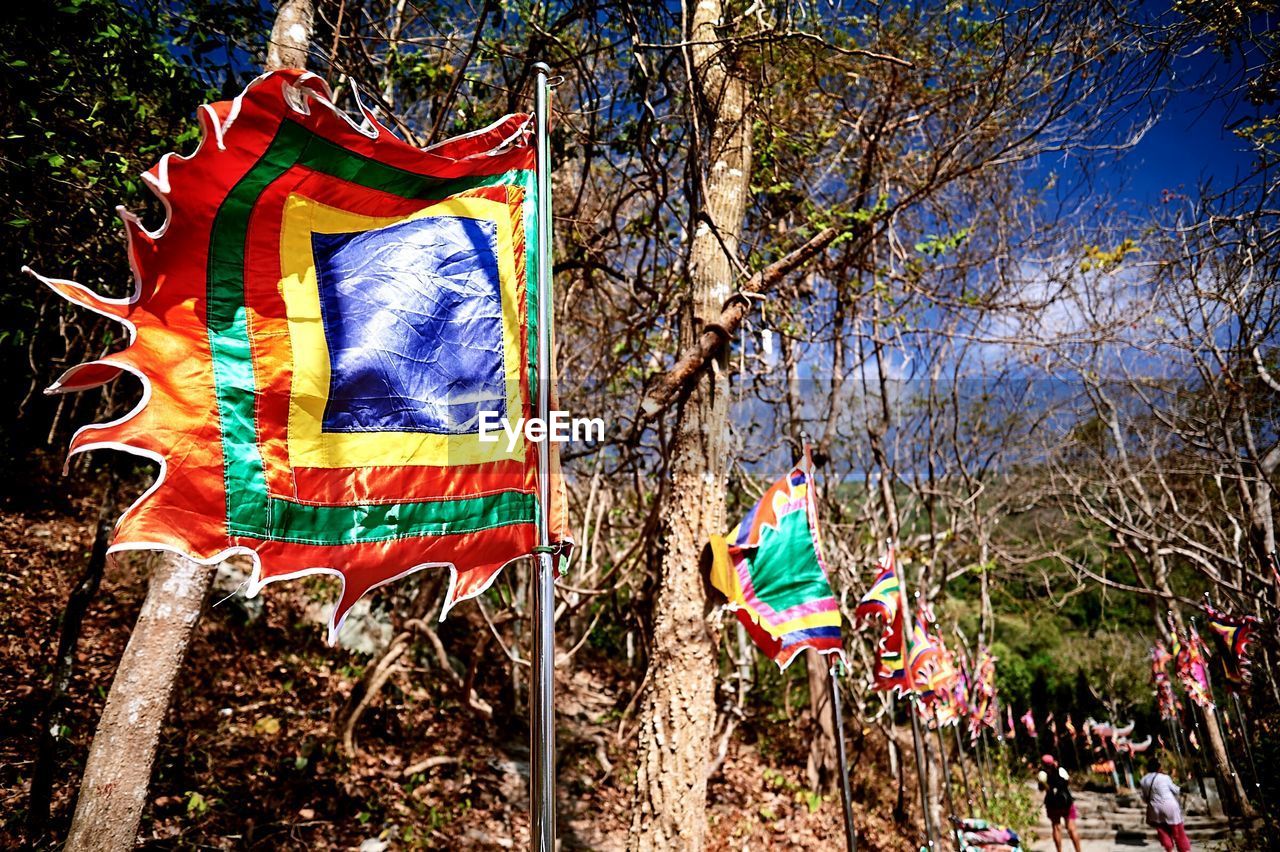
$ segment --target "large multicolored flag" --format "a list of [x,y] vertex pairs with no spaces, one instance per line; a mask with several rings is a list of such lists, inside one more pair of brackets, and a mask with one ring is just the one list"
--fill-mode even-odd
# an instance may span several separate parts
[[901,692],[907,688],[907,675],[903,652],[903,617],[901,609],[901,586],[897,573],[893,549],[889,548],[879,563],[880,570],[870,588],[864,595],[855,609],[855,619],[860,623],[868,623],[877,620],[881,622],[881,634],[876,644],[876,668],[873,674],[873,688],[880,691]]
[[1258,618],[1249,615],[1235,616],[1206,605],[1206,624],[1213,640],[1217,646],[1227,689],[1238,693],[1251,682],[1251,662],[1249,656],[1249,646],[1253,640],[1253,632],[1261,624]]
[[145,390],[140,405],[119,421],[83,427],[72,440],[71,454],[104,447],[125,450],[160,463],[159,479],[118,521],[111,549],[165,549],[207,564],[245,553],[256,563],[250,594],[269,581],[313,573],[336,574],[344,584],[330,630],[331,640],[353,602],[372,588],[422,568],[448,568],[453,573],[444,608],[484,591],[505,564],[534,551],[540,513],[546,513],[554,542],[566,540],[558,481],[551,506],[539,506],[537,447],[519,434],[514,442],[484,440],[480,421],[489,414],[515,422],[534,413],[537,392],[536,183],[532,122],[524,115],[511,115],[486,128],[421,151],[398,138],[368,113],[353,118],[335,107],[324,81],[310,73],[283,71],[260,76],[236,99],[201,108],[202,143],[190,157],[166,156],[143,177],[169,211],[163,227],[148,232],[132,214],[123,214],[137,290],[129,300],[107,299],[69,281],[43,279],[61,296],[125,324],[131,339],[126,349],[67,371],[50,392],[95,388],[127,371],[141,378]]
[[806,447],[805,460],[771,486],[728,537],[712,536],[711,584],[726,596],[729,605],[763,653],[785,669],[802,649],[813,648],[820,653],[842,655],[841,614],[830,585],[821,550],[812,484],[812,464]]

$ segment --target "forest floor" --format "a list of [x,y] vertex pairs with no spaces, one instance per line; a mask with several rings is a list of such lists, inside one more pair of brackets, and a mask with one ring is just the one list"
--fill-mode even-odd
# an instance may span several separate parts
[[[527,726],[512,706],[510,680],[501,654],[478,669],[475,691],[494,711],[490,719],[468,708],[455,687],[432,674],[425,655],[399,670],[358,726],[358,754],[344,756],[334,721],[370,657],[327,645],[315,610],[337,592],[327,577],[273,585],[263,595],[261,613],[216,596],[198,631],[162,737],[139,839],[144,848],[414,849],[524,849],[526,833]],[[64,603],[86,564],[96,509],[89,493],[63,497],[72,479],[23,482],[23,493],[0,504],[0,719],[0,848],[24,845],[28,793]],[[629,822],[635,676],[587,649],[558,683],[559,808],[564,849],[620,850]],[[754,718],[741,728],[709,790],[712,849],[719,850],[838,849],[843,845],[839,797],[813,797],[806,788],[803,722]],[[102,585],[85,618],[58,748],[50,839],[65,835],[84,758],[116,665],[144,596],[149,557],[134,555],[108,563]],[[854,744],[856,812],[864,851],[914,849],[905,829],[891,821],[882,749],[859,737]],[[474,622],[452,616],[439,630],[446,646],[464,656],[476,643]],[[407,773],[411,765],[430,757],[443,758],[432,769]]]

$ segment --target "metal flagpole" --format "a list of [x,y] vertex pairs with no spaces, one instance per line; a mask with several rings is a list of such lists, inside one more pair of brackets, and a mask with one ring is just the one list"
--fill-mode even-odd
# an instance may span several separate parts
[[843,662],[837,657],[836,661],[829,669],[832,713],[834,718],[841,783],[844,826],[848,852],[856,852],[856,833],[853,819],[851,789],[849,781],[843,721],[838,676],[843,670]]
[[965,750],[962,743],[962,737],[959,723],[952,726],[956,741],[958,758],[960,766],[963,786],[968,812],[971,816],[976,807],[972,794],[968,776],[967,761]]
[[[1180,771],[1185,778],[1190,780],[1192,776],[1192,771],[1183,748],[1181,737],[1179,736],[1176,721],[1172,716],[1164,720],[1178,760]],[[1176,713],[1176,704],[1173,711]]]
[[947,832],[959,841],[958,833],[955,829],[959,816],[955,809],[951,786],[952,781],[949,768],[949,763],[946,753],[946,746],[941,725],[936,725],[935,729],[939,750],[942,774],[942,782],[946,806],[953,828]]
[[[836,654],[833,663],[829,668],[829,686],[831,694],[831,710],[833,718],[841,785],[844,824],[847,852],[856,852],[856,835],[852,807],[852,796],[849,777],[841,700],[838,678],[844,671],[844,662],[841,654]],[[806,467],[815,507],[817,496],[816,476],[810,453],[810,447],[807,432],[800,430],[801,442],[802,462]]]
[[987,795],[986,781],[988,776],[987,751],[987,731],[980,729],[974,745],[975,758],[979,775],[979,782],[978,786],[983,803],[984,813],[990,810]]
[[1250,731],[1240,701],[1239,694],[1234,691],[1230,691],[1230,696],[1235,708],[1241,731],[1241,737],[1250,764],[1255,790],[1261,791],[1260,779],[1253,753],[1250,737]]
[[[538,470],[539,504],[535,578],[532,584],[532,607],[534,620],[530,707],[531,762],[530,773],[530,805],[531,849],[535,852],[554,852],[556,833],[555,739],[554,734],[554,589],[555,575],[548,514],[551,503],[551,470],[549,441],[538,442]],[[550,69],[544,62],[533,66],[536,73],[535,115],[537,154],[537,371],[537,414],[546,421],[550,416],[551,354],[550,334],[553,313],[549,127]]]
[[[1204,776],[1205,772],[1201,754],[1192,750],[1189,734],[1184,734],[1185,722],[1180,718],[1175,721],[1175,732],[1185,754],[1187,766],[1197,782],[1202,798],[1207,803],[1208,799]],[[1190,716],[1193,729],[1198,727],[1195,717],[1195,705],[1188,695],[1185,705],[1185,713]]]
[[936,836],[932,816],[925,774],[924,742],[916,707],[917,697],[910,669],[911,651],[911,638],[914,628],[905,573],[905,567],[897,562],[895,553],[895,565],[898,575],[903,623],[903,663],[908,692],[908,710],[912,726],[914,752],[921,798],[921,802],[929,849],[937,848]]

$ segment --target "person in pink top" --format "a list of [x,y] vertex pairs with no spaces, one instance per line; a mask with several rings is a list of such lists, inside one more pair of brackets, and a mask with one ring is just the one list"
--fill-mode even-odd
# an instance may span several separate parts
[[1146,762],[1147,773],[1139,782],[1141,796],[1147,806],[1146,820],[1149,825],[1155,828],[1162,848],[1168,852],[1189,852],[1191,845],[1185,829],[1183,816],[1179,802],[1180,790],[1169,775],[1162,772],[1160,758],[1153,754]]
[[1054,756],[1045,753],[1042,758],[1042,769],[1038,774],[1039,788],[1045,792],[1044,802],[1047,814],[1052,826],[1052,835],[1057,852],[1062,852],[1062,822],[1066,823],[1068,833],[1074,846],[1075,852],[1081,852],[1081,843],[1077,828],[1078,812],[1068,783],[1069,777],[1065,769],[1060,766]]

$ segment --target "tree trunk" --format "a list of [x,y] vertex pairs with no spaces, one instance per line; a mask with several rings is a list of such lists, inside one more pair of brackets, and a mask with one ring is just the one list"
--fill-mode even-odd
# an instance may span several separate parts
[[834,721],[831,711],[831,692],[828,660],[814,649],[808,648],[805,653],[810,699],[810,710],[814,722],[807,767],[808,780],[812,789],[825,794],[835,792],[839,781],[839,770]]
[[[119,664],[89,752],[66,845],[68,851],[133,849],[145,800],[158,739],[177,678],[218,566],[199,564],[172,554],[160,554],[144,606]],[[269,43],[266,69],[305,68],[314,17],[313,0],[286,0],[280,6]]]
[[139,617],[117,670],[88,755],[66,848],[77,852],[133,849],[145,800],[158,739],[177,677],[216,568],[202,566],[181,557],[167,555],[159,560]]
[[62,724],[66,714],[66,694],[71,684],[84,617],[98,591],[107,561],[107,549],[115,521],[116,474],[112,473],[100,497],[101,501],[91,553],[86,569],[69,596],[63,615],[58,651],[51,680],[50,695],[40,723],[40,743],[31,783],[27,820],[28,842],[34,847],[42,846],[50,811]]
[[[650,685],[642,713],[635,795],[629,847],[634,852],[677,849],[696,852],[704,847],[706,828],[706,779],[715,722],[714,695],[717,638],[706,617],[706,599],[699,562],[710,535],[725,530],[723,488],[726,471],[728,383],[717,363],[698,380],[679,409],[672,450],[670,495],[663,516],[664,546],[660,584],[654,604]],[[696,170],[703,176],[700,218],[694,221],[689,266],[690,308],[681,327],[682,350],[698,342],[708,318],[717,318],[737,279],[734,262],[748,195],[751,158],[751,126],[746,119],[747,93],[744,81],[732,74],[714,29],[723,12],[718,0],[700,0],[688,22],[694,97],[706,108],[705,142],[696,156],[706,154],[710,168]]]
[[312,0],[284,0],[279,6],[269,42],[265,70],[306,69],[309,46],[314,27],[314,6]]

